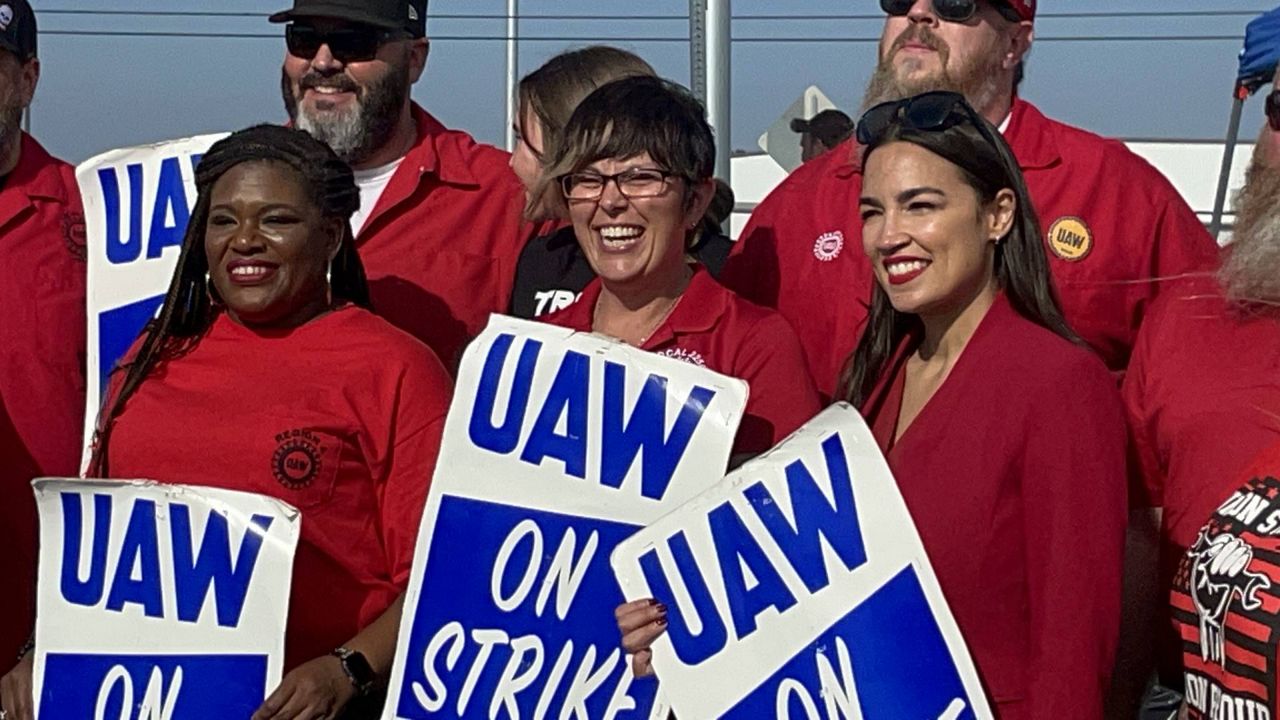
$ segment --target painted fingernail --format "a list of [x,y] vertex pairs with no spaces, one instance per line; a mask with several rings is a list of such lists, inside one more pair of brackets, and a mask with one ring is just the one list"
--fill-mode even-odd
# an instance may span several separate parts
[[663,603],[658,603],[656,606],[657,611],[664,616],[667,614],[667,607]]
[[665,616],[657,620],[657,626],[664,627],[668,625],[668,620]]

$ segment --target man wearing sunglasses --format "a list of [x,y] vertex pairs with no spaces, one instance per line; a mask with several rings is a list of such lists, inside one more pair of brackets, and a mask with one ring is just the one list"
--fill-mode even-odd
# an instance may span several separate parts
[[[1137,340],[1123,389],[1141,481],[1142,503],[1162,508],[1159,527],[1159,575],[1155,597],[1165,607],[1171,586],[1178,582],[1180,561],[1199,538],[1204,521],[1231,497],[1252,458],[1280,440],[1280,310],[1280,91],[1272,90],[1266,101],[1266,117],[1242,188],[1235,201],[1236,216],[1232,240],[1217,276],[1191,277],[1170,285],[1150,309]],[[1189,604],[1185,584],[1182,598],[1169,607],[1165,622],[1158,623],[1162,679],[1176,687],[1182,671],[1190,684],[1208,685],[1231,701],[1258,703],[1274,712],[1280,705],[1276,676],[1252,671],[1255,667],[1273,671],[1280,656],[1274,643],[1241,646],[1232,632],[1225,638],[1232,664],[1204,663],[1199,644],[1184,645],[1201,609]],[[1202,613],[1202,618],[1217,622],[1238,615],[1274,634],[1280,626],[1273,612],[1251,612],[1238,601],[1232,601],[1215,617]],[[1203,696],[1190,693],[1195,718],[1206,717]],[[1259,688],[1262,692],[1238,693],[1240,687]]]
[[[880,0],[886,17],[880,44],[880,59],[866,91],[865,107],[931,90],[960,91],[983,116],[1002,129],[1017,155],[1038,211],[1065,317],[1116,373],[1124,371],[1143,311],[1161,288],[1156,279],[1196,271],[1215,261],[1217,248],[1205,229],[1167,180],[1123,145],[1049,119],[1016,94],[1034,35],[1035,0]],[[865,321],[873,277],[861,249],[858,211],[861,182],[859,147],[853,139],[792,172],[754,211],[724,270],[723,282],[747,298],[779,310],[800,333],[818,387],[829,396]]]
[[[0,307],[5,308],[5,321],[0,323],[0,408],[1,444],[8,444],[0,452],[0,575],[6,589],[0,596],[0,673],[6,673],[26,640],[34,619],[34,595],[17,588],[29,587],[34,578],[36,542],[36,513],[29,481],[38,476],[74,476],[78,471],[84,407],[85,308],[85,254],[84,221],[73,167],[53,157],[21,127],[23,111],[31,105],[40,78],[36,16],[26,0],[0,0]],[[29,700],[7,682],[0,683],[0,716],[27,706]]]
[[361,193],[361,207],[351,221],[369,280],[374,310],[424,342],[452,369],[465,342],[481,330],[490,313],[506,311],[518,252],[537,229],[522,220],[523,189],[508,165],[508,154],[446,127],[411,99],[411,89],[424,72],[429,50],[426,28],[427,0],[295,0],[294,7],[271,16],[272,23],[287,23],[281,92],[292,123],[328,144],[353,167]]

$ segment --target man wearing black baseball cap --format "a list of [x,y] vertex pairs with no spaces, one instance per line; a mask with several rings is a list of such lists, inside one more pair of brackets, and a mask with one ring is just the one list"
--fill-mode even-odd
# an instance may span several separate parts
[[361,191],[361,207],[351,222],[370,283],[374,310],[430,347],[452,368],[466,342],[483,328],[490,313],[507,309],[519,251],[537,229],[522,220],[523,189],[508,165],[509,154],[478,142],[466,133],[447,128],[411,99],[411,88],[424,72],[430,46],[426,34],[427,0],[296,0],[292,8],[273,15],[270,21],[287,24],[282,84],[284,103],[294,124],[327,143],[354,168]]
[[790,124],[791,131],[801,134],[802,161],[806,162],[835,147],[846,140],[852,135],[855,128],[854,122],[847,114],[835,109],[828,109],[820,112],[809,119],[795,118]]
[[[17,443],[0,454],[16,453],[32,460],[23,464],[0,463],[0,527],[5,527],[0,576],[9,590],[0,594],[0,673],[29,639],[34,619],[33,596],[16,588],[33,587],[36,544],[36,513],[29,482],[37,476],[73,476],[77,473],[84,410],[85,300],[84,222],[73,167],[53,157],[21,127],[22,114],[31,104],[40,77],[36,18],[27,0],[0,0],[0,307],[5,308],[6,321],[0,324],[0,403],[9,417],[0,422],[13,428],[0,442]],[[29,670],[0,680],[0,718],[30,717],[30,679]]]

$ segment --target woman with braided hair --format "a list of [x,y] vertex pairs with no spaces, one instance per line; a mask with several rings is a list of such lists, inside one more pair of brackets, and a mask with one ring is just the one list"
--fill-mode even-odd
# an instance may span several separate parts
[[382,703],[374,691],[391,668],[404,588],[451,392],[451,380],[428,347],[369,312],[364,272],[354,247],[349,218],[360,202],[351,171],[330,149],[300,130],[260,125],[234,134],[214,145],[197,168],[198,196],[173,280],[161,310],[113,374],[98,422],[90,476],[136,478],[247,491],[274,496],[300,509],[303,519],[295,561],[286,637],[285,678],[252,718],[377,718]]

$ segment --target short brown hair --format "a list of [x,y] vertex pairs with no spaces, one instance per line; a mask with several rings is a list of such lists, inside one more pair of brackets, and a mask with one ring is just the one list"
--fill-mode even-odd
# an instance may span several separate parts
[[[543,147],[538,150],[542,159],[555,156],[565,125],[580,102],[599,87],[615,80],[635,76],[653,76],[657,74],[648,63],[635,54],[617,47],[598,45],[569,51],[557,55],[520,80],[517,91],[519,113],[516,122],[522,135],[529,136],[524,124],[527,112],[536,118],[542,130]],[[536,192],[531,194],[525,214],[531,217],[544,205],[542,195]]]

